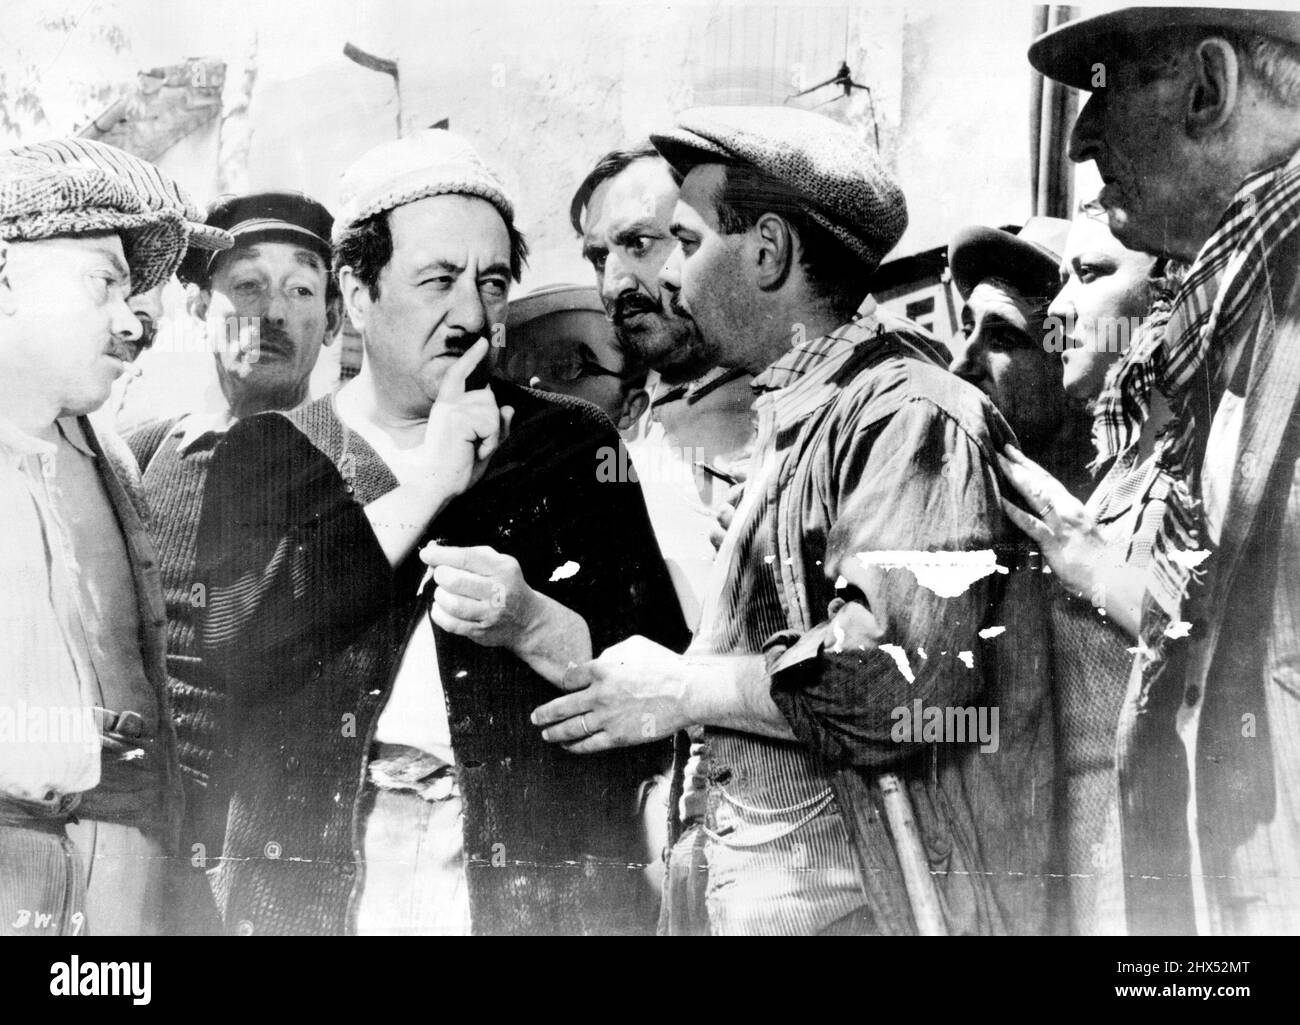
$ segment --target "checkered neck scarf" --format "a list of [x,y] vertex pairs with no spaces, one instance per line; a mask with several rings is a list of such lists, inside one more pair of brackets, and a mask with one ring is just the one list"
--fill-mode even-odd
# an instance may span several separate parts
[[1185,458],[1196,429],[1196,413],[1180,401],[1194,377],[1202,371],[1216,378],[1223,355],[1261,281],[1269,255],[1300,225],[1300,160],[1274,166],[1247,179],[1238,190],[1220,222],[1185,275],[1171,305],[1157,301],[1146,324],[1115,371],[1110,384],[1098,401],[1093,434],[1103,458],[1119,454],[1136,443],[1149,410],[1151,388],[1156,387],[1169,398],[1179,418],[1179,430],[1169,458]]
[[[1093,434],[1102,455],[1123,453],[1137,441],[1150,407],[1151,388],[1158,388],[1169,400],[1175,416],[1159,447],[1159,465],[1170,481],[1166,516],[1153,546],[1151,593],[1165,596],[1164,609],[1170,613],[1173,600],[1185,596],[1193,571],[1181,554],[1209,547],[1201,504],[1195,497],[1200,473],[1199,458],[1208,424],[1199,423],[1208,412],[1193,401],[1193,384],[1202,374],[1216,396],[1221,390],[1220,371],[1246,312],[1261,287],[1266,287],[1270,257],[1300,226],[1300,161],[1300,157],[1252,175],[1241,185],[1216,228],[1184,275],[1171,306],[1156,309],[1119,365],[1098,403]],[[1158,624],[1144,631],[1144,641],[1153,645]]]

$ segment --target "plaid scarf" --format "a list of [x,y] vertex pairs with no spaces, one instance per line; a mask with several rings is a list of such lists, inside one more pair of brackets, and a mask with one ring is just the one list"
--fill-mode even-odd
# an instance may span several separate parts
[[1174,303],[1179,271],[1172,263],[1166,268],[1164,276],[1151,279],[1156,293],[1147,316],[1133,337],[1129,347],[1108,371],[1102,391],[1095,404],[1092,436],[1096,457],[1092,466],[1094,473],[1111,460],[1131,451],[1137,444],[1150,411],[1152,390],[1157,387],[1164,364],[1164,334]]
[[1119,363],[1097,403],[1094,436],[1103,458],[1120,454],[1136,443],[1149,410],[1151,388],[1156,387],[1173,402],[1180,421],[1179,438],[1189,440],[1195,436],[1195,410],[1178,408],[1190,382],[1203,369],[1215,379],[1226,345],[1214,345],[1216,339],[1231,339],[1262,278],[1269,255],[1300,225],[1300,160],[1273,166],[1248,178],[1239,188],[1222,219],[1184,276],[1173,303],[1157,299],[1148,319]]
[[1195,382],[1206,381],[1215,400],[1222,391],[1221,369],[1245,314],[1261,287],[1266,287],[1270,257],[1300,226],[1300,159],[1254,174],[1241,185],[1221,220],[1189,268],[1168,312],[1157,311],[1130,351],[1098,405],[1095,436],[1108,447],[1121,452],[1136,441],[1149,409],[1150,388],[1156,387],[1169,398],[1176,418],[1159,453],[1159,465],[1170,481],[1166,515],[1153,548],[1151,591],[1169,618],[1142,631],[1149,646],[1178,613],[1178,604],[1186,594],[1198,559],[1187,555],[1209,547],[1199,495],[1200,464],[1209,425],[1200,421],[1208,411],[1196,398]]

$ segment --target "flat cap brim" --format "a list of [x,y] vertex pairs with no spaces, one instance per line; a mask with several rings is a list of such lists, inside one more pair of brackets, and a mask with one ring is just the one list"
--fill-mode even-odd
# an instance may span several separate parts
[[605,315],[606,311],[596,288],[592,286],[566,285],[556,285],[542,288],[510,301],[506,321],[507,328],[513,328],[552,314],[564,312],[588,312]]
[[1300,45],[1300,13],[1272,10],[1202,7],[1125,7],[1068,22],[1038,37],[1029,47],[1028,60],[1044,76],[1082,90],[1092,90],[1104,84],[1104,79],[1098,79],[1099,69],[1125,53],[1134,37],[1144,33],[1183,27],[1195,27],[1261,34]]
[[964,301],[981,281],[991,277],[997,277],[1017,287],[1023,294],[1036,296],[1054,293],[1058,284],[1060,257],[1045,248],[1002,229],[983,226],[973,226],[960,230],[950,242],[948,258],[953,279]]
[[679,113],[674,127],[649,134],[652,145],[682,177],[701,164],[716,163],[747,166],[780,183],[799,198],[803,214],[833,236],[860,263],[863,274],[871,273],[898,242],[907,227],[906,199],[897,184],[880,164],[879,156],[855,128],[817,113],[792,107],[735,107],[697,107]]

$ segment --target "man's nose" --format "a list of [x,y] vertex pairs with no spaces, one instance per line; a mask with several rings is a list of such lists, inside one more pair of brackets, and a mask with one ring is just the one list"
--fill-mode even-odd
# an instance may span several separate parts
[[953,374],[969,381],[975,381],[983,377],[983,354],[984,344],[978,328],[975,328],[966,339],[965,346],[948,367]]
[[487,311],[476,281],[468,275],[462,275],[456,284],[452,306],[449,312],[448,323],[450,327],[458,329],[465,334],[477,337],[485,332],[488,322]]
[[1087,101],[1077,118],[1071,132],[1068,150],[1069,159],[1077,164],[1090,160],[1095,160],[1099,151],[1100,133],[1099,129],[1101,100],[1095,92]]
[[1073,295],[1076,285],[1075,279],[1071,277],[1051,301],[1046,311],[1047,321],[1045,327],[1050,328],[1054,317],[1056,322],[1063,322],[1074,317],[1075,309]]
[[629,291],[634,291],[637,286],[637,281],[628,268],[612,250],[607,256],[601,276],[600,284],[601,298],[607,308],[611,308],[618,298]]
[[262,316],[268,322],[277,327],[282,327],[287,323],[288,315],[288,299],[282,291],[277,289],[267,289]]
[[678,244],[673,247],[658,276],[659,284],[664,288],[676,292],[681,290],[681,270],[683,259],[682,245]]
[[140,339],[143,333],[142,325],[136,315],[130,308],[126,300],[122,299],[114,305],[111,329],[115,338],[123,342],[134,342]]

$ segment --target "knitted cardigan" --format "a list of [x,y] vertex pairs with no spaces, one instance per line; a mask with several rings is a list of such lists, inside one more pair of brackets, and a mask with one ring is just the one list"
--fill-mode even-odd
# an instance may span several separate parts
[[152,515],[151,530],[157,547],[167,618],[167,679],[186,801],[186,830],[181,845],[188,854],[193,842],[201,842],[211,855],[219,854],[225,813],[219,801],[209,810],[212,799],[208,786],[214,759],[227,756],[224,729],[224,696],[213,679],[204,674],[196,631],[197,618],[207,597],[196,587],[195,562],[198,525],[209,466],[220,435],[207,435],[182,454],[179,439],[171,436],[178,420],[174,418],[141,427],[126,439],[138,463]]
[[[209,597],[201,629],[206,657],[227,688],[235,746],[225,850],[214,888],[228,930],[241,933],[341,933],[349,930],[364,877],[359,809],[370,744],[408,638],[430,603],[432,587],[416,595],[425,568],[414,553],[394,570],[382,553],[362,508],[397,485],[386,465],[354,432],[345,432],[327,397],[291,414],[255,416],[234,426],[213,459],[199,532],[198,571]],[[651,931],[655,914],[644,893],[637,799],[639,784],[668,761],[666,743],[583,757],[542,741],[528,714],[558,692],[505,649],[483,647],[433,628],[464,805],[463,832],[474,933],[617,933]],[[447,507],[425,534],[453,545],[487,545],[517,558],[529,583],[585,617],[596,651],[638,632],[681,651],[689,639],[636,483],[599,481],[596,467],[621,442],[596,407],[494,382],[497,397],[516,408],[511,434],[478,484]],[[579,569],[557,581],[555,570],[572,561]]]

